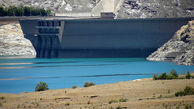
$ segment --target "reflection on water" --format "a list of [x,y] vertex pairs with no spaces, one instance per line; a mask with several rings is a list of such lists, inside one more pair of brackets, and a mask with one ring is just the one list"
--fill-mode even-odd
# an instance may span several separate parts
[[48,77],[29,77],[15,78],[8,78],[0,79],[0,81],[3,80],[17,80],[32,79],[45,79],[60,78],[68,78],[66,77],[71,78],[79,77],[77,78],[82,77],[99,77],[114,76],[121,76],[136,75],[153,75],[153,73],[141,74],[134,74],[130,73],[126,73],[124,74],[116,74],[102,75],[90,75],[76,76],[62,76]]
[[84,66],[105,66],[118,65],[116,64],[94,64],[92,65],[57,65],[43,66],[22,66],[24,67],[19,66],[11,67],[12,66],[8,67],[0,67],[0,69],[18,69],[31,68],[39,68],[43,67],[41,68],[47,67],[51,67],[49,68],[54,67],[71,67]]
[[85,81],[89,81],[93,82],[97,84],[105,84],[138,79],[143,78],[151,78],[154,73],[159,74],[163,72],[170,72],[170,70],[175,69],[179,73],[185,73],[188,71],[194,71],[194,66],[190,66],[176,65],[172,63],[162,62],[153,62],[147,61],[143,58],[71,58],[57,59],[51,58],[53,59],[31,58],[15,58],[11,57],[7,58],[2,58],[1,56],[0,61],[0,92],[7,93],[17,93],[29,91],[34,91],[34,88],[38,82],[43,81],[48,84],[50,89],[70,88],[74,85],[82,87]]

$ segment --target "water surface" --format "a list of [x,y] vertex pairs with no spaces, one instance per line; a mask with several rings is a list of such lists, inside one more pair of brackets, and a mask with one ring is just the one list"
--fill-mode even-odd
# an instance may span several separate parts
[[46,82],[50,89],[55,89],[70,88],[75,85],[81,87],[82,87],[85,81],[89,81],[98,84],[106,84],[118,82],[123,81],[128,81],[143,78],[151,78],[155,73],[159,74],[163,72],[170,72],[170,70],[175,69],[179,73],[185,73],[188,71],[194,71],[194,66],[189,66],[177,65],[172,63],[166,62],[155,62],[147,61],[143,58],[71,58],[67,59],[63,58],[62,59],[56,58],[58,59],[29,58],[7,57],[0,57],[0,93],[14,93],[29,92],[34,91],[36,84],[40,81]]

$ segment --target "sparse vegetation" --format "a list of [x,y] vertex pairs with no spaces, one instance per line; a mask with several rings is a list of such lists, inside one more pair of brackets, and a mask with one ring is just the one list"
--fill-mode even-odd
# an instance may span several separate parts
[[4,104],[0,103],[0,107],[4,106],[2,105]]
[[84,87],[88,87],[96,85],[95,83],[91,82],[85,82]]
[[192,77],[190,73],[191,72],[187,72],[186,76],[184,77],[187,79],[191,79]]
[[39,82],[36,87],[35,90],[36,91],[42,91],[49,90],[48,85],[44,82]]
[[185,91],[180,91],[175,93],[176,98],[177,97],[180,96],[193,95],[194,95],[194,89],[192,87],[186,86],[184,90]]
[[0,99],[3,100],[6,98],[3,96],[1,96]]
[[72,86],[72,90],[73,89],[79,88],[76,86]]
[[170,90],[168,90],[168,94],[170,94]]
[[187,73],[185,77],[183,76],[179,76],[176,71],[177,70],[170,70],[172,71],[168,74],[165,72],[158,76],[155,74],[153,76],[153,80],[165,80],[178,79],[192,79],[193,78],[191,74],[189,73],[191,72],[187,72]]
[[120,102],[127,102],[128,99],[121,98],[119,101]]
[[0,6],[0,16],[47,16],[51,15],[51,11],[50,10],[46,10],[42,8],[35,8],[26,6],[22,7],[11,6],[7,7]]
[[119,101],[115,100],[111,100],[110,99],[109,104],[116,103]]
[[162,97],[162,95],[160,95],[156,98],[161,99]]
[[185,105],[185,108],[183,109],[192,109],[192,106],[190,105]]
[[122,109],[122,107],[121,106],[117,106],[116,109]]
[[68,101],[65,105],[65,106],[69,106],[70,104]]

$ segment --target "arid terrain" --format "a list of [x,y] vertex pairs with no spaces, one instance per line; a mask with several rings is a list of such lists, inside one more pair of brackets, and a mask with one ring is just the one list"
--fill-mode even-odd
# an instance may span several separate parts
[[175,97],[175,92],[185,90],[183,89],[187,86],[194,88],[194,79],[186,79],[164,80],[154,80],[150,78],[149,79],[145,79],[126,82],[121,82],[112,84],[98,85],[84,88],[68,89],[63,89],[51,90],[39,92],[28,92],[17,94],[0,94],[0,108],[5,109],[14,109],[16,108],[21,109],[25,108],[27,109],[31,108],[44,109],[102,109],[184,109],[186,105],[194,107],[194,95],[190,95],[179,97]]

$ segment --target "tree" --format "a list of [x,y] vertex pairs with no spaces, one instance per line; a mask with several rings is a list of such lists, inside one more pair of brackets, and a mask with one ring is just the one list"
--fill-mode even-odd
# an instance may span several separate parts
[[14,6],[10,6],[7,11],[7,15],[10,16],[15,16],[15,10],[18,9]]
[[24,16],[30,16],[31,14],[31,8],[26,6],[24,8]]
[[24,15],[24,11],[23,7],[18,7],[15,11],[15,16],[23,16]]
[[44,82],[39,82],[36,87],[35,90],[36,91],[42,91],[49,90],[48,85]]
[[186,77],[186,79],[191,79],[191,75],[190,72],[187,72]]
[[4,16],[5,12],[5,8],[1,6],[0,7],[0,16]]
[[177,70],[172,69],[174,70],[171,70],[170,74],[176,77],[178,77],[178,75],[176,71]]

